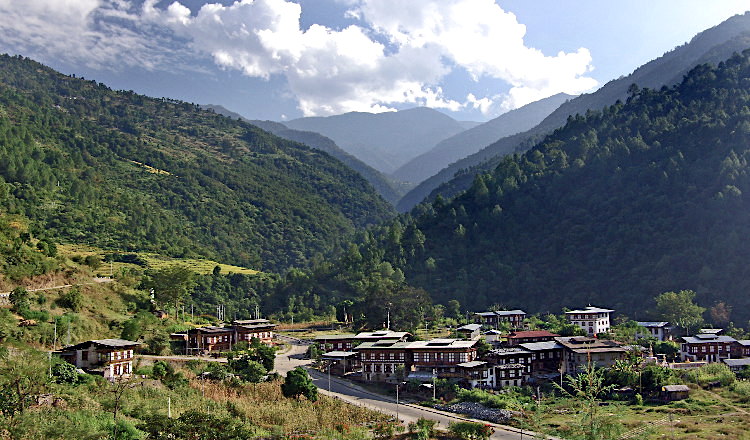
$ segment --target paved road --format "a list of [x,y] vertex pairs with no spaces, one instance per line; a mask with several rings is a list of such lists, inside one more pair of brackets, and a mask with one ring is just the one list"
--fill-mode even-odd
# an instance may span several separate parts
[[[330,393],[329,390],[329,376],[324,373],[308,368],[314,383],[318,386],[320,392],[353,404],[379,411],[394,417],[398,415],[399,420],[405,423],[413,422],[421,417],[437,421],[438,428],[447,429],[450,422],[469,419],[450,413],[435,410],[414,405],[400,403],[397,405],[394,398],[377,394],[364,389],[349,381],[330,375]],[[276,361],[276,371],[283,375],[297,366],[309,366],[310,361],[301,358],[308,347],[299,345],[291,345],[288,352],[278,354]],[[520,440],[533,438],[533,434],[519,431],[514,428],[492,424],[496,431],[490,439],[503,440]],[[474,422],[487,423],[482,421],[474,420]]]

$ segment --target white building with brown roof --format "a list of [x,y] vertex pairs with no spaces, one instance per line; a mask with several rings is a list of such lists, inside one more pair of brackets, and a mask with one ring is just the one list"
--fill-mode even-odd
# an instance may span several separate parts
[[134,355],[134,351],[141,343],[120,339],[103,339],[101,340],[91,340],[63,348],[59,353],[62,359],[87,372],[101,374],[108,379],[113,379],[121,377],[128,377],[132,372],[132,362]]

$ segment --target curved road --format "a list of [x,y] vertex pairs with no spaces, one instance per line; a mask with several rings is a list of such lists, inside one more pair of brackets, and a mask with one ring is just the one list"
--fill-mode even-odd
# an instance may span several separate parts
[[519,430],[515,428],[481,421],[468,419],[455,414],[409,404],[397,403],[392,397],[380,395],[364,389],[351,382],[335,376],[330,376],[330,382],[327,374],[308,368],[311,361],[303,359],[307,346],[292,338],[283,338],[284,341],[290,343],[290,349],[285,352],[277,354],[275,371],[282,375],[298,366],[306,367],[315,384],[322,393],[347,402],[382,412],[391,416],[397,416],[404,423],[414,422],[421,417],[437,421],[437,427],[447,429],[450,422],[469,420],[494,426],[495,432],[490,439],[505,440],[517,440],[537,438],[544,438],[553,439],[553,437],[534,437],[534,433]]

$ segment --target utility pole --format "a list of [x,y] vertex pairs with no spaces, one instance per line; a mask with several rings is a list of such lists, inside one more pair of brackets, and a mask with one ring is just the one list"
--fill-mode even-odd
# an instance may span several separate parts
[[436,376],[437,372],[435,368],[433,368],[433,401],[437,400],[436,399]]
[[396,423],[399,423],[399,383],[397,380],[396,385]]
[[53,351],[57,350],[56,349],[57,335],[57,319],[55,319],[54,322],[54,332],[53,347]]

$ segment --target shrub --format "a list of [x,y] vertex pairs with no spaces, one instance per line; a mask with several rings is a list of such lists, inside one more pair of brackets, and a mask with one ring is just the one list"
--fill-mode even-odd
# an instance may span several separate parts
[[73,287],[60,297],[58,301],[58,305],[69,309],[75,312],[80,311],[83,306],[83,296],[80,291],[77,287]]
[[750,402],[750,382],[735,382],[731,387],[731,391],[737,394],[740,399],[743,403]]
[[317,388],[313,383],[306,371],[300,367],[296,367],[295,369],[287,373],[285,381],[281,386],[282,392],[285,397],[296,397],[303,395],[310,401],[317,401]]
[[491,426],[479,423],[471,422],[453,422],[449,424],[449,432],[460,438],[468,440],[473,440],[488,439],[493,432],[494,431]]

